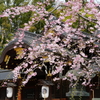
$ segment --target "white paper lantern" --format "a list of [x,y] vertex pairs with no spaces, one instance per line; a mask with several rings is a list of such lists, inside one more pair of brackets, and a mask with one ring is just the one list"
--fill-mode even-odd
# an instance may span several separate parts
[[42,94],[43,99],[44,98],[48,98],[49,96],[49,87],[47,86],[42,86],[41,92]]
[[6,94],[7,98],[11,98],[13,95],[13,88],[11,87],[7,87],[6,90]]

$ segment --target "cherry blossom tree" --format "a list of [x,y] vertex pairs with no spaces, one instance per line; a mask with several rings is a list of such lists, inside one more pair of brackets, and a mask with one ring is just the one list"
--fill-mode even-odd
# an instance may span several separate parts
[[[93,0],[90,1],[92,2],[87,2],[84,0],[70,0],[66,3],[62,3],[56,7],[54,6],[53,5],[50,9],[49,7],[51,6],[51,2],[55,2],[52,0],[46,0],[43,2],[38,2],[37,5],[31,5],[19,7],[10,8],[5,10],[0,17],[9,17],[10,22],[12,22],[14,17],[27,12],[32,12],[32,16],[30,20],[26,23],[24,23],[24,27],[21,28],[22,32],[19,36],[18,42],[14,48],[16,48],[16,46],[21,46],[23,39],[24,35],[23,32],[26,31],[30,31],[30,30],[36,34],[37,33],[41,34],[41,35],[37,40],[33,40],[32,44],[27,48],[25,48],[22,55],[20,55],[20,59],[24,59],[24,61],[13,70],[14,74],[14,79],[17,79],[20,74],[23,73],[27,76],[23,82],[23,86],[24,85],[33,77],[37,75],[36,69],[44,70],[47,76],[51,76],[54,81],[62,79],[65,80],[65,79],[69,80],[72,84],[78,82],[76,81],[81,81],[83,85],[89,85],[93,77],[100,74],[100,43],[100,10],[99,5],[94,3]],[[63,74],[61,78],[59,74]],[[19,60],[19,56],[17,56],[16,59],[18,58]],[[39,42],[38,46],[36,44]],[[41,27],[38,26],[41,25]]]
[[[12,21],[11,23],[9,19],[10,17],[11,16],[7,17],[0,17],[0,53],[1,55],[2,51],[7,43],[13,38],[14,34],[18,28],[23,26],[23,24],[29,20],[31,16],[31,11],[30,13],[29,11],[28,13],[22,15],[16,16],[15,17],[13,20],[11,17]],[[30,0],[25,1],[26,0],[19,0],[21,1],[17,0],[1,0],[0,3],[0,13],[1,15],[4,10],[18,6],[23,6],[28,5]],[[27,18],[26,16],[30,16],[30,17]],[[32,1],[34,0],[31,0]]]

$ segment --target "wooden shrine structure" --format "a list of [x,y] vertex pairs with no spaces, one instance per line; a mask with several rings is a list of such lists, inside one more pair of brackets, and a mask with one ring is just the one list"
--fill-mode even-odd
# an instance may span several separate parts
[[[37,70],[37,75],[36,77],[31,79],[25,86],[26,87],[21,87],[20,81],[21,83],[21,78],[20,76],[18,80],[15,84],[13,81],[13,76],[14,76],[12,72],[13,69],[22,62],[23,62],[23,59],[15,59],[17,54],[24,48],[25,48],[29,47],[32,42],[33,38],[34,40],[37,39],[39,37],[41,37],[41,35],[37,35],[33,33],[29,32],[25,32],[25,37],[23,39],[23,46],[19,48],[19,47],[15,49],[13,48],[15,44],[18,39],[16,39],[10,42],[4,49],[0,58],[0,85],[1,83],[0,90],[0,100],[69,100],[66,94],[67,93],[68,93],[70,89],[69,88],[69,82],[65,80],[65,81],[60,80],[59,82],[51,82],[46,80],[46,75],[43,71]],[[47,99],[43,99],[43,97],[41,95],[41,88],[44,84],[44,86],[49,86],[49,97]],[[96,96],[96,98],[100,98],[99,95],[100,94],[94,94],[93,95],[94,91],[91,92],[87,87],[87,90],[86,90],[89,94],[89,96],[85,99],[81,99],[84,100],[92,100],[93,96],[97,95]],[[7,87],[12,87],[13,89],[13,93],[12,97],[8,98],[7,95]],[[38,45],[40,42],[41,41],[37,41],[35,45]],[[99,91],[96,93],[100,93],[100,89],[96,90]],[[95,79],[96,81],[94,82],[97,82],[97,79]],[[4,83],[6,84],[3,84]],[[2,86],[3,85],[5,86]]]

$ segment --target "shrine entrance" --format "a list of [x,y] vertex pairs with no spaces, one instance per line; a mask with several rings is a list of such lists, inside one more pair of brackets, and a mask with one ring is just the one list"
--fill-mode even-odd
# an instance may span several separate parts
[[[17,66],[25,60],[23,59],[16,59],[16,55],[20,55],[23,51],[24,48],[28,48],[30,45],[33,39],[37,39],[40,35],[39,36],[35,34],[28,32],[27,33],[26,31],[25,36],[23,40],[23,44],[22,47],[17,47],[19,48],[14,49],[15,44],[17,40],[12,41],[7,45],[3,51],[1,56],[0,59],[0,84],[4,83],[2,82],[7,82],[10,84],[6,84],[3,88],[1,85],[0,90],[0,100],[44,100],[41,93],[42,93],[42,86],[48,86],[49,88],[49,97],[45,100],[69,100],[67,96],[66,95],[67,92],[69,92],[69,82],[65,80],[65,81],[60,80],[56,82],[47,82],[46,77],[46,72],[45,74],[44,70],[37,69],[36,71],[38,75],[30,79],[28,83],[23,87],[21,86],[21,82],[23,78],[23,74],[22,72],[22,76],[19,77],[17,82],[13,84],[15,84],[16,85],[11,84],[13,83],[13,77],[12,70]],[[7,97],[7,87],[12,87],[13,89],[13,96],[10,98]],[[87,100],[92,100],[93,96],[92,96],[93,94],[91,91],[90,96]],[[36,41],[38,42],[34,45],[39,44],[39,41]],[[98,84],[99,85],[100,87],[100,84]]]
[[[10,85],[10,86],[7,84],[3,87],[0,88],[0,91],[3,91],[3,96],[2,93],[1,92],[0,100],[43,100],[43,98],[41,94],[42,89],[41,91],[42,86],[48,86],[49,88],[49,97],[45,100],[57,100],[58,97],[59,99],[60,100],[66,100],[61,98],[65,98],[66,94],[65,96],[66,90],[68,91],[68,87],[66,87],[67,85],[63,88],[61,86],[62,82],[56,82],[58,83],[51,82],[47,82],[46,79],[46,75],[44,71],[39,69],[37,69],[36,72],[37,72],[37,76],[30,79],[30,80],[24,87],[20,86],[22,85],[20,84],[23,79],[23,73],[18,79],[16,83],[13,84],[17,85],[15,86]],[[6,70],[10,73],[6,73],[2,72],[4,73],[4,78],[3,76],[0,80],[1,85],[4,82],[13,83],[13,78],[12,70],[17,66],[25,60],[23,59],[16,59],[16,54],[18,57],[18,55],[20,56],[23,51],[23,49],[30,47],[30,43],[31,44],[33,39],[36,39],[41,36],[39,35],[37,35],[33,33],[29,32],[25,32],[25,36],[22,41],[23,41],[23,43],[22,47],[20,47],[14,48],[14,47],[16,43],[17,39],[16,39],[12,41],[7,45],[3,51],[1,56],[0,59],[0,68],[5,71]],[[10,98],[8,98],[6,94],[7,94],[7,87],[9,87],[13,88],[13,96]],[[41,41],[37,41],[35,45],[38,45],[40,42]],[[65,82],[64,82],[65,84],[67,83]],[[57,99],[52,99],[55,98]]]

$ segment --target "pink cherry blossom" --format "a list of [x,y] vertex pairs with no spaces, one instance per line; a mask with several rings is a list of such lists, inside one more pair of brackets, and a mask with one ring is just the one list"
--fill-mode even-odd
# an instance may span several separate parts
[[[100,68],[97,66],[94,67],[93,63],[97,64],[96,59],[99,58],[100,54],[99,55],[100,47],[99,49],[100,39],[99,41],[100,36],[98,32],[96,35],[96,31],[100,29],[100,12],[98,8],[97,9],[97,4],[94,3],[94,0],[89,1],[91,2],[86,2],[83,6],[83,0],[70,0],[64,4],[59,8],[60,7],[50,9],[50,11],[46,9],[45,5],[46,6],[50,5],[50,1],[49,0],[45,0],[45,2],[44,3],[38,2],[37,5],[29,5],[17,7],[12,7],[8,9],[5,10],[0,16],[1,18],[6,17],[9,19],[10,23],[13,23],[13,19],[17,16],[18,16],[22,15],[31,11],[32,13],[31,19],[23,24],[25,26],[22,28],[19,27],[18,31],[23,30],[20,32],[16,32],[16,37],[13,39],[17,38],[18,40],[15,44],[14,48],[21,47],[23,47],[23,40],[25,36],[24,31],[29,31],[31,27],[32,27],[39,24],[39,22],[43,21],[42,29],[36,29],[40,31],[41,35],[41,37],[36,37],[30,45],[30,47],[24,48],[26,49],[22,51],[24,52],[17,58],[24,59],[22,63],[16,67],[13,71],[14,75],[14,79],[17,80],[18,76],[22,73],[23,73],[27,76],[23,84],[24,85],[33,77],[37,75],[37,72],[34,71],[37,69],[42,70],[42,67],[43,68],[46,75],[51,74],[49,75],[54,76],[54,81],[56,81],[62,79],[66,79],[73,83],[78,80],[78,78],[82,76],[84,80],[82,84],[84,85],[88,85],[93,77],[97,72]],[[60,73],[61,75],[67,66],[69,69],[68,73],[66,70],[66,74],[61,77],[60,78]],[[47,70],[48,66],[50,68],[49,73]],[[35,35],[38,34],[34,30]],[[57,17],[55,13],[55,11],[57,13]],[[74,69],[75,73],[73,71]],[[69,72],[72,71],[72,73]]]

